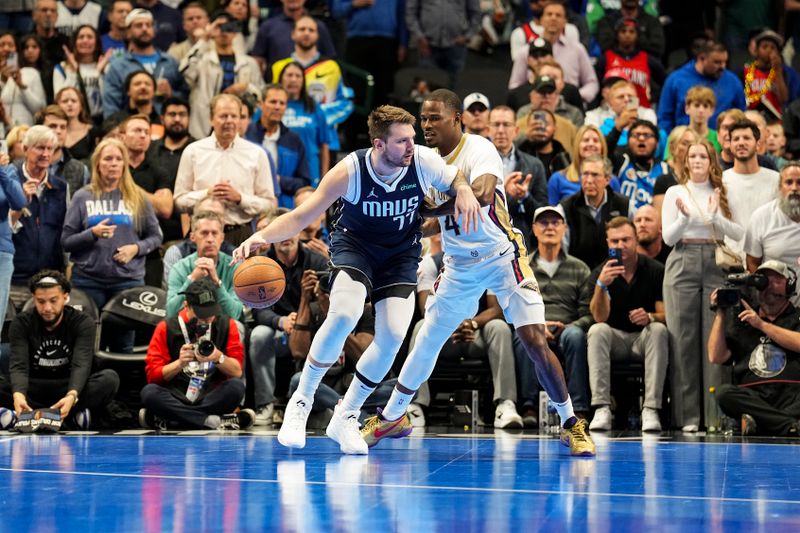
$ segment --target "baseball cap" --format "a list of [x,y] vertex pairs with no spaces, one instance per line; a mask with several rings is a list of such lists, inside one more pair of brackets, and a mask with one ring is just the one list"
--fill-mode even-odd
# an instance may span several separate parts
[[764,30],[755,35],[753,38],[757,44],[761,41],[767,39],[773,41],[780,50],[784,44],[784,38],[776,32],[770,29],[764,29]]
[[556,206],[544,206],[537,208],[534,212],[533,221],[535,222],[540,216],[549,212],[554,213],[558,215],[565,221],[565,214],[560,204]]
[[483,104],[488,110],[490,107],[490,103],[487,97],[481,93],[475,92],[466,96],[463,101],[463,107],[465,110],[469,109],[472,105],[477,104]]
[[771,270],[775,272],[788,279],[793,277],[788,265],[780,261],[776,260],[768,260],[760,265],[755,271],[758,272],[764,270]]
[[632,27],[638,31],[638,23],[636,19],[632,17],[622,17],[617,20],[614,25],[614,32],[618,31],[624,27]]
[[542,76],[537,76],[532,85],[532,90],[539,92],[550,92],[555,91],[556,87],[555,81],[552,77],[545,75],[540,75]]
[[552,47],[550,43],[544,39],[540,37],[533,39],[529,45],[529,56],[538,56],[553,55]]
[[217,287],[210,278],[206,277],[191,283],[184,291],[178,294],[185,295],[186,301],[198,318],[204,319],[213,316],[222,314],[222,309],[218,302],[217,291]]
[[154,19],[152,13],[148,10],[141,8],[135,8],[128,14],[125,20],[125,26],[128,27],[137,19],[142,18],[148,18],[152,23]]

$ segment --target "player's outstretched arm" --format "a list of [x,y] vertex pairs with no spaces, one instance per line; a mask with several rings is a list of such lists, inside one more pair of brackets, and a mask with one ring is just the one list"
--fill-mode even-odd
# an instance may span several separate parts
[[459,171],[451,187],[451,191],[455,192],[454,207],[453,211],[454,219],[458,220],[460,215],[462,218],[462,226],[468,234],[471,231],[477,231],[478,225],[478,220],[484,222],[481,206],[487,204],[481,204],[475,193],[463,174]]
[[285,240],[293,237],[305,228],[340,197],[346,194],[348,185],[348,173],[346,163],[343,159],[323,177],[318,187],[307,200],[293,210],[278,217],[265,228],[257,232],[241,244],[233,253],[232,264],[247,258],[252,252],[264,245]]

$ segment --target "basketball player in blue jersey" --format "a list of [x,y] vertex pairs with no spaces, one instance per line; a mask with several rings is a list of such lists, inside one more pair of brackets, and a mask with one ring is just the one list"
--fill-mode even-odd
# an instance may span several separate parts
[[396,386],[384,410],[366,421],[362,434],[368,445],[373,446],[384,437],[397,438],[410,434],[411,424],[405,412],[418,387],[430,377],[441,349],[462,321],[472,318],[477,311],[479,298],[488,289],[496,295],[508,321],[513,324],[531,359],[535,364],[538,379],[554,402],[562,423],[561,442],[570,447],[572,455],[595,455],[595,446],[587,432],[585,421],[575,417],[562,369],[546,341],[544,304],[528,259],[522,235],[513,229],[507,209],[503,183],[503,164],[497,151],[490,141],[478,135],[462,133],[461,124],[462,103],[456,94],[446,89],[439,89],[429,94],[423,102],[420,120],[427,144],[437,149],[446,163],[454,165],[462,171],[478,193],[486,220],[476,231],[468,233],[447,213],[453,202],[434,192],[439,216],[438,224],[441,229],[444,252],[444,268],[436,283],[413,349],[403,366]]
[[420,209],[430,187],[455,201],[454,216],[468,230],[476,231],[482,217],[481,208],[464,175],[454,167],[448,165],[431,149],[414,145],[414,117],[403,109],[382,105],[367,118],[372,148],[351,153],[325,175],[316,191],[297,208],[279,217],[244,242],[234,253],[234,261],[239,261],[262,246],[294,237],[338,199],[342,199],[331,239],[332,276],[329,313],[313,340],[297,389],[288,403],[278,440],[283,446],[301,448],[305,445],[306,423],[317,387],[330,366],[338,359],[347,337],[361,316],[365,299],[369,294],[376,313],[374,340],[358,361],[354,379],[326,429],[326,434],[338,442],[343,453],[367,454],[368,448],[360,433],[358,420],[361,406],[388,372],[407,331],[414,312],[416,274],[421,252]]

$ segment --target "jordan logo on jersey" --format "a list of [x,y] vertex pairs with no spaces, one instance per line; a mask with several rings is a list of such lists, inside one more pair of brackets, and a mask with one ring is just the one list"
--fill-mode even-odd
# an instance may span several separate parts
[[367,196],[366,198],[378,198],[378,196],[375,191],[375,190],[374,186],[371,190],[371,191]]

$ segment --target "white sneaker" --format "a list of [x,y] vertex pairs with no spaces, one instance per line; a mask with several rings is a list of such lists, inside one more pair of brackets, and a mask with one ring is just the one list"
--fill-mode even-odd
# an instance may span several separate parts
[[694,433],[698,432],[699,428],[697,424],[687,424],[689,425],[684,425],[682,428],[682,432],[693,433]]
[[335,407],[333,416],[330,421],[326,429],[326,435],[335,441],[340,445],[341,452],[347,454],[368,454],[368,443],[361,437],[359,420],[360,411],[356,410],[350,411],[344,411],[340,404]]
[[496,407],[494,423],[494,428],[505,429],[523,428],[523,424],[522,417],[517,412],[516,407],[514,402],[510,400],[502,400]]
[[641,428],[643,432],[660,432],[662,429],[658,412],[656,409],[644,407],[642,411],[641,416],[642,427]]
[[421,405],[417,403],[411,403],[407,409],[407,413],[412,427],[426,427],[426,422],[424,412]]
[[602,406],[596,410],[593,418],[589,426],[590,431],[609,431],[612,427],[613,416],[609,406]]
[[306,439],[306,424],[313,402],[309,399],[295,392],[287,405],[284,416],[284,420],[277,437],[280,444],[287,447],[294,448],[304,448]]
[[274,403],[270,403],[263,406],[256,411],[255,424],[257,426],[270,426],[273,424],[274,410]]

